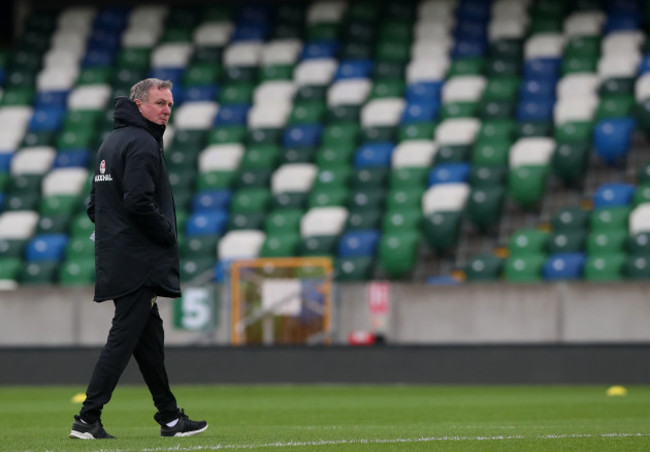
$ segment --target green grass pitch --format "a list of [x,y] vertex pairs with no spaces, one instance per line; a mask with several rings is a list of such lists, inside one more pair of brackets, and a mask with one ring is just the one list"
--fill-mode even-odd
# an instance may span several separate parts
[[0,386],[0,451],[194,451],[227,450],[265,451],[542,451],[650,451],[650,386],[628,386],[626,396],[606,396],[606,386],[436,386],[402,385],[331,385],[175,386],[174,390],[180,404],[192,418],[208,420],[210,427],[203,435],[187,438],[160,438],[158,425],[153,421],[154,408],[146,387],[121,385],[104,411],[103,422],[108,432],[116,436],[116,440],[86,441],[68,439],[69,429],[81,404],[71,399],[86,388],[74,386],[33,387],[29,386]]

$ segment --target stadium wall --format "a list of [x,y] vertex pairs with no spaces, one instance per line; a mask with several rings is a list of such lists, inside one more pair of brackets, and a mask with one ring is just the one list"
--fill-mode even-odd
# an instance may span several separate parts
[[[551,284],[471,284],[455,286],[416,285],[395,283],[390,288],[390,309],[386,330],[382,332],[389,345],[535,344],[650,343],[650,283],[600,283],[562,282]],[[90,347],[103,345],[110,323],[113,309],[112,302],[96,303],[92,301],[92,288],[73,288],[25,287],[0,293],[0,347]],[[346,344],[351,332],[372,330],[368,299],[368,286],[363,284],[338,284],[334,296],[334,344]],[[165,324],[168,344],[174,346],[207,345],[228,345],[230,335],[227,303],[219,303],[216,327],[210,331],[190,331],[174,328],[172,300],[162,299],[159,304]]]

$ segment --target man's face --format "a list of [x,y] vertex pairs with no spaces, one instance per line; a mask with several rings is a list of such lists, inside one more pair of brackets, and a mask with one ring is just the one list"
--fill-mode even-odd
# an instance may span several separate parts
[[149,92],[149,96],[146,103],[138,99],[134,100],[143,116],[147,119],[160,125],[167,125],[170,117],[173,104],[173,97],[171,91],[168,89],[159,89],[155,87],[152,87]]

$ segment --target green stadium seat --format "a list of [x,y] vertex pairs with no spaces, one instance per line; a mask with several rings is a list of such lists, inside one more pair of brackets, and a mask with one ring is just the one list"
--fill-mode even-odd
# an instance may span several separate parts
[[388,185],[391,190],[408,188],[411,187],[416,187],[423,190],[426,188],[427,178],[430,168],[428,167],[397,167],[399,168],[394,168],[390,171]]
[[208,131],[207,141],[207,145],[218,144],[244,143],[246,136],[246,127],[242,125],[221,125],[213,128]]
[[497,77],[490,77],[488,80],[482,96],[482,101],[513,101],[518,99],[521,80],[520,76],[499,76]]
[[57,279],[58,284],[65,286],[89,286],[94,284],[95,280],[95,261],[94,257],[83,257],[81,258],[66,259],[59,268]]
[[581,252],[585,250],[586,246],[587,234],[586,230],[582,230],[576,229],[577,230],[565,231],[556,231],[552,232],[549,238],[547,249],[548,254]]
[[289,116],[288,124],[292,125],[321,123],[326,113],[326,106],[324,102],[316,101],[312,101],[308,102],[298,102],[294,103],[293,108]]
[[42,261],[38,262],[24,262],[19,279],[19,283],[22,285],[51,285],[56,283],[57,281],[60,264],[58,261]]
[[274,169],[280,162],[281,152],[279,146],[274,144],[257,144],[248,146],[242,157],[240,164],[240,169],[251,169],[255,168],[268,169]]
[[552,158],[551,164],[553,173],[567,186],[576,186],[583,180],[587,173],[588,167],[588,163],[591,152],[590,144],[583,142],[576,142],[574,143],[564,143],[558,144]]
[[403,124],[400,128],[398,133],[398,137],[399,141],[414,140],[420,140],[422,139],[427,140],[431,139],[434,135],[435,128],[435,124],[431,122],[427,121],[428,122],[422,122]]
[[613,254],[604,254],[588,255],[585,263],[584,272],[584,280],[593,282],[616,281],[620,281],[625,279],[624,271],[626,259],[625,253],[615,253]]
[[345,206],[347,203],[349,195],[349,191],[345,186],[327,185],[320,185],[315,187],[314,187],[310,193],[307,205],[310,208],[315,207],[338,206]]
[[480,166],[484,167],[491,166],[500,166],[507,167],[508,163],[508,159],[511,143],[503,141],[505,142],[491,143],[476,142],[471,155],[471,161],[474,166]]
[[217,61],[210,62],[192,63],[186,69],[183,75],[183,84],[188,87],[195,86],[202,86],[216,84],[220,79],[222,69],[221,64]]
[[543,198],[546,191],[547,181],[549,170],[549,165],[522,165],[510,169],[508,176],[508,195],[522,207],[527,209],[534,208]]
[[368,208],[356,209],[349,212],[344,228],[346,231],[351,230],[361,230],[376,229],[380,228],[384,213],[382,207],[366,207]]
[[216,258],[217,252],[217,247],[220,237],[218,234],[207,234],[184,238],[179,244],[179,255],[183,258],[206,257],[213,259]]
[[298,254],[301,256],[308,256],[315,257],[319,256],[326,257],[333,257],[336,255],[339,236],[335,235],[314,235],[316,236],[301,237],[298,247]]
[[259,211],[263,212],[266,211],[271,199],[271,193],[269,189],[265,187],[254,187],[250,188],[242,188],[236,191],[233,195],[230,208],[231,214],[241,212]]
[[244,229],[248,230],[253,229],[263,229],[265,221],[266,213],[262,211],[248,211],[244,212],[237,212],[233,213],[229,216],[226,228],[228,230],[235,230]]
[[299,209],[306,209],[309,196],[309,192],[284,192],[280,193],[274,193],[270,203],[270,209],[275,210],[280,208]]
[[505,262],[504,258],[488,253],[480,253],[472,256],[466,263],[464,267],[465,279],[468,282],[493,282],[502,280]]
[[95,229],[94,225],[85,212],[80,212],[72,217],[71,222],[70,231],[71,237],[79,237],[87,239]]
[[341,258],[336,258],[334,264],[334,279],[338,282],[357,282],[370,280],[373,276],[375,261],[373,257],[345,257]]
[[80,236],[74,236],[69,239],[66,245],[65,254],[66,258],[69,259],[87,258],[94,257],[95,249],[95,244],[87,235],[86,237]]
[[508,240],[507,246],[510,258],[511,257],[515,256],[547,254],[547,249],[551,234],[548,231],[536,228],[520,228],[513,233]]
[[650,182],[645,182],[637,185],[635,190],[633,199],[632,204],[633,207],[637,207],[640,204],[650,202]]
[[390,188],[387,194],[385,208],[388,210],[415,209],[421,208],[421,200],[426,187],[415,185],[414,186],[401,188]]
[[226,171],[215,170],[213,171],[198,172],[198,178],[196,181],[196,191],[216,189],[225,189],[233,187],[236,179],[238,175],[236,171]]
[[[421,208],[400,208],[402,209],[388,210],[383,216],[381,228],[383,232],[393,232],[409,230],[412,231],[420,231],[423,223],[423,214]],[[375,228],[367,228],[371,230]]]
[[473,187],[468,198],[466,207],[467,219],[480,231],[485,233],[489,231],[498,224],[501,218],[506,195],[506,189],[500,185],[489,186],[481,186]]
[[233,182],[236,189],[249,188],[263,188],[269,186],[273,172],[272,168],[256,167],[258,168],[242,168],[237,174]]
[[409,273],[413,271],[415,267],[420,243],[420,236],[419,232],[413,231],[395,231],[382,234],[378,248],[378,264],[381,270],[390,278],[402,278],[407,277]]
[[193,279],[203,277],[207,274],[210,275],[217,260],[214,256],[198,256],[194,257],[185,257],[181,259],[180,266],[180,277],[181,283],[190,283]]
[[297,232],[289,231],[276,231],[275,233],[266,235],[265,239],[260,251],[260,257],[290,257],[295,256],[299,253],[300,237]]
[[70,225],[71,215],[67,213],[53,213],[55,214],[41,215],[39,218],[36,229],[36,234],[59,233],[67,233]]
[[627,280],[646,280],[650,279],[650,256],[626,256],[623,272]]
[[554,213],[551,219],[551,225],[554,232],[561,232],[577,230],[588,230],[591,214],[591,210],[576,206],[568,206],[559,209]]
[[437,253],[441,255],[447,255],[458,244],[463,216],[463,211],[437,211],[423,218],[422,235],[431,248]]
[[524,255],[511,256],[506,259],[504,266],[504,277],[505,281],[515,283],[523,283],[538,282],[542,281],[542,269],[546,259],[546,254],[526,254]]
[[20,277],[21,270],[23,265],[23,260],[19,257],[12,257],[2,254],[2,257],[0,257],[0,286],[3,286],[7,284],[11,286],[14,285],[11,282],[17,283]]
[[468,181],[473,189],[482,188],[490,188],[499,187],[505,189],[507,178],[508,170],[505,165],[492,166],[490,165],[486,166],[482,165],[473,165],[471,169]]
[[628,221],[631,210],[631,206],[605,206],[594,209],[590,218],[590,230],[593,232],[603,232],[615,230],[627,230],[628,226]]
[[270,211],[266,218],[264,230],[266,231],[267,235],[277,235],[286,232],[298,233],[300,227],[300,223],[303,213],[303,209],[293,208],[286,208],[284,209],[277,209]]

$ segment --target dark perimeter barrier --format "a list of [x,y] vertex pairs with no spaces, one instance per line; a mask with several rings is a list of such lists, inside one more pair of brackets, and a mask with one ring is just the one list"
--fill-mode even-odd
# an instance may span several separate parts
[[[438,346],[338,346],[316,347],[299,346],[273,347],[167,347],[166,360],[171,380],[176,384],[478,384],[649,384],[650,377],[650,344],[587,344],[583,345],[460,345]],[[99,353],[99,348],[0,348],[0,385],[56,384],[86,384]],[[120,382],[133,385],[144,383],[132,358]]]

